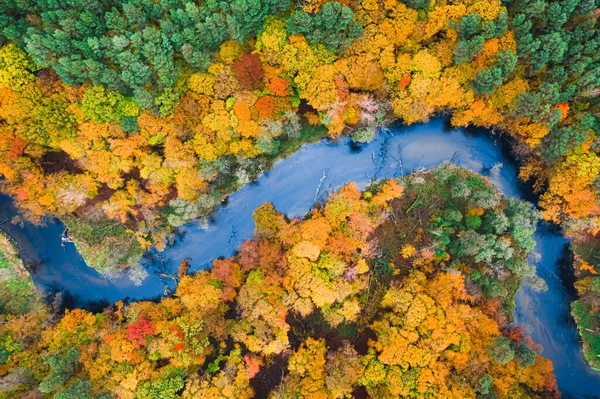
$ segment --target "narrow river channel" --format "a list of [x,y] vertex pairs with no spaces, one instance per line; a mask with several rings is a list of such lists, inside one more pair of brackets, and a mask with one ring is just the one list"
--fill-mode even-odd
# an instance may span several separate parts
[[[192,258],[191,271],[210,267],[213,258],[231,256],[242,241],[252,237],[254,226],[252,219],[252,211],[264,202],[272,202],[277,209],[291,217],[304,215],[320,199],[350,181],[355,181],[362,188],[375,179],[403,176],[415,170],[431,168],[445,162],[451,162],[487,176],[506,196],[531,199],[529,192],[517,179],[517,168],[501,138],[482,131],[470,131],[446,128],[444,119],[435,119],[428,123],[407,127],[395,127],[381,132],[375,140],[367,145],[353,146],[347,138],[336,142],[327,140],[304,146],[293,155],[276,163],[273,170],[266,172],[255,182],[247,185],[235,193],[208,219],[191,223],[180,228],[175,242],[163,252],[152,250],[145,254],[142,265],[150,274],[138,287],[125,275],[108,279],[86,266],[72,244],[61,242],[62,224],[50,220],[43,228],[27,223],[16,225],[7,222],[17,213],[9,197],[0,195],[0,228],[18,241],[24,262],[32,272],[36,284],[49,292],[68,292],[67,299],[71,306],[94,308],[123,299],[151,299],[163,295],[166,282],[157,276],[156,270],[174,271],[183,259]],[[544,347],[543,355],[553,361],[558,385],[565,398],[600,398],[600,375],[585,364],[574,323],[569,313],[569,305],[574,297],[561,276],[561,261],[567,241],[556,228],[541,224],[536,233],[537,251],[541,256],[537,262],[538,274],[548,283],[549,291],[537,293],[524,286],[516,297],[515,323],[521,324],[534,341]]]

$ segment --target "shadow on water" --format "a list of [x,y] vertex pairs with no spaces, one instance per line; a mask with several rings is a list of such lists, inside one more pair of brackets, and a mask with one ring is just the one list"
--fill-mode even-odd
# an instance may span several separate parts
[[[107,304],[123,299],[156,299],[165,294],[165,285],[174,290],[173,282],[159,277],[159,272],[174,273],[182,260],[192,258],[190,271],[209,268],[214,258],[231,256],[243,241],[252,237],[254,226],[251,212],[265,202],[272,202],[276,209],[290,217],[302,216],[318,201],[351,180],[364,189],[372,180],[404,176],[415,170],[429,169],[445,162],[451,162],[487,176],[504,195],[537,201],[531,190],[517,179],[518,166],[511,155],[509,143],[506,137],[479,129],[454,129],[442,118],[424,124],[407,127],[397,123],[382,131],[372,143],[355,145],[347,138],[334,142],[323,140],[318,143],[305,145],[286,159],[276,162],[272,170],[261,175],[256,182],[245,186],[230,196],[210,217],[181,226],[173,242],[164,252],[148,251],[140,262],[150,273],[141,286],[135,286],[126,275],[106,278],[87,266],[72,244],[61,245],[62,224],[52,220],[42,227],[26,223],[21,226],[5,223],[0,227],[18,242],[22,255],[30,265],[37,264],[31,270],[37,285],[50,291],[70,292],[63,298],[64,306],[87,307],[96,310]],[[541,255],[537,273],[548,283],[549,291],[537,293],[524,286],[516,297],[515,321],[524,326],[535,342],[544,346],[544,355],[553,361],[559,387],[567,398],[596,397],[600,392],[600,374],[586,367],[568,306],[573,298],[572,277],[563,252],[567,242],[558,229],[542,224],[536,232],[537,250]],[[0,221],[15,216],[16,211],[9,197],[0,196]]]

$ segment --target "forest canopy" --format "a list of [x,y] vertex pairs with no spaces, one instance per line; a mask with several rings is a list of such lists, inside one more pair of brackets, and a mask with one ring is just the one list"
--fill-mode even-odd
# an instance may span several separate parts
[[600,235],[598,109],[600,82],[598,0],[461,0],[457,1],[389,0],[338,1],[235,0],[231,1],[153,0],[26,1],[8,0],[0,3],[0,170],[2,191],[11,195],[28,219],[39,223],[45,216],[54,215],[65,222],[77,247],[89,265],[108,275],[137,265],[142,253],[153,246],[161,250],[175,227],[211,212],[225,197],[271,167],[274,161],[295,151],[302,144],[326,136],[334,139],[347,134],[357,143],[372,141],[378,129],[397,118],[408,124],[428,121],[433,115],[447,115],[453,127],[482,126],[508,136],[521,166],[520,177],[534,186],[544,219],[561,225],[573,243],[579,300],[573,306],[590,364],[600,368],[600,303],[597,279]]

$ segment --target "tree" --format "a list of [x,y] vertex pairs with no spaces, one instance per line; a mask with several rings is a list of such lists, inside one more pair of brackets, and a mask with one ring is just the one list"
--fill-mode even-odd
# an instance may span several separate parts
[[491,359],[495,362],[501,364],[505,364],[509,362],[515,358],[515,354],[511,347],[511,341],[507,337],[499,336],[494,338],[492,346],[488,349],[488,353]]
[[159,377],[151,381],[144,382],[136,391],[136,399],[155,399],[153,398],[175,399],[179,397],[178,392],[184,388],[184,380],[186,373],[184,369],[177,368],[166,366],[160,373]]
[[75,348],[73,347],[68,350],[64,356],[56,354],[50,356],[47,362],[51,369],[51,373],[40,382],[39,389],[42,393],[50,393],[55,391],[64,386],[69,379],[75,374],[75,368],[78,363],[80,352]]
[[22,91],[27,84],[35,80],[34,72],[38,70],[38,68],[29,58],[25,52],[24,52],[13,43],[11,43],[4,46],[0,49],[0,85],[10,88],[17,91]]
[[92,396],[92,385],[89,380],[85,379],[78,379],[69,386],[69,388],[53,396],[56,399],[110,399],[110,394],[105,394],[97,396]]
[[308,40],[312,44],[320,43],[325,45],[330,51],[341,51],[348,47],[353,41],[359,39],[363,33],[363,27],[356,21],[352,10],[348,7],[338,2],[327,2],[317,13],[311,14],[301,11],[294,12],[289,18],[286,25],[288,33],[292,35],[303,34]]
[[133,342],[136,347],[147,344],[146,338],[154,333],[154,325],[151,321],[147,320],[145,315],[141,314],[139,317],[137,322],[133,323],[128,326],[127,335],[128,340]]
[[514,358],[516,359],[518,366],[522,368],[525,367],[530,366],[534,364],[537,356],[536,352],[530,349],[525,343],[521,342],[513,343],[512,348],[515,354]]
[[253,90],[261,88],[264,84],[263,80],[264,76],[264,72],[262,68],[262,64],[259,56],[255,54],[245,54],[233,63],[232,68],[235,75],[241,85],[246,88]]
[[93,86],[88,88],[85,92],[82,103],[81,108],[85,117],[92,120],[97,123],[103,123],[117,121],[126,116],[136,116],[139,109],[135,104],[116,91],[108,90],[101,86]]
[[479,30],[480,26],[481,18],[479,14],[470,13],[463,17],[458,26],[458,32],[460,39],[464,40],[472,38]]

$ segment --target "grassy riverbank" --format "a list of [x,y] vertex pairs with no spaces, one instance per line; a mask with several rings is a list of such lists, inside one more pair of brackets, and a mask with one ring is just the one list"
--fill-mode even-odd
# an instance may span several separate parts
[[38,294],[31,277],[19,257],[17,248],[10,238],[0,231],[0,314],[23,314],[32,310],[39,301]]

